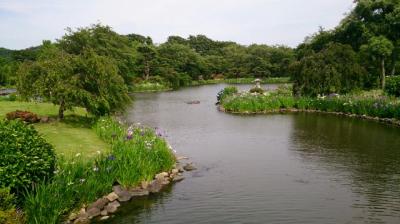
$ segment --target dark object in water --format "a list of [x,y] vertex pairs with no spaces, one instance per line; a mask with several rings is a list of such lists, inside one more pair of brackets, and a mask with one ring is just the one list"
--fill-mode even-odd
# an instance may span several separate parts
[[193,100],[195,101],[191,101],[185,102],[188,104],[200,104],[200,101],[198,100]]

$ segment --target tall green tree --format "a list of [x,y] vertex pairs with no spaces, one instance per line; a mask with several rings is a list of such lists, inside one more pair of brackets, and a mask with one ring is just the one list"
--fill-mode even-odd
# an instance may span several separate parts
[[151,74],[150,74],[153,69],[154,71],[154,66],[156,66],[157,60],[157,52],[156,48],[152,45],[145,43],[140,43],[137,49],[138,54],[137,59],[137,65],[139,72],[143,74],[143,78],[144,80],[148,80]]
[[317,53],[311,53],[291,65],[292,73],[292,78],[294,82],[293,90],[296,95],[316,96],[320,94],[341,93],[346,93],[355,89],[359,89],[363,88],[364,80],[366,76],[366,70],[360,65],[358,56],[351,47],[352,46],[333,43]]
[[75,106],[80,106],[86,108],[88,112],[97,115],[103,115],[123,109],[130,100],[123,79],[118,73],[118,68],[114,59],[96,54],[93,49],[87,49],[79,55],[69,54],[50,42],[45,42],[37,61],[33,62],[24,62],[21,66],[18,72],[18,90],[20,94],[26,98],[41,98],[54,104],[59,105],[59,118],[63,120],[65,111]]
[[120,35],[112,30],[111,27],[98,24],[94,24],[88,27],[79,28],[75,30],[67,27],[67,32],[58,42],[61,48],[67,53],[75,55],[81,55],[88,49],[90,49],[100,56],[104,56],[113,59],[118,68],[118,74],[124,78],[126,84],[130,83],[135,74],[135,62],[136,52],[129,39],[127,36]]
[[378,61],[380,64],[381,74],[380,78],[381,84],[381,88],[384,89],[385,87],[385,78],[386,76],[385,61],[392,55],[394,47],[391,41],[386,38],[383,36],[377,36],[379,37],[375,37],[371,38],[367,45],[363,45],[361,48],[362,51],[367,53],[365,54],[369,56],[375,61]]

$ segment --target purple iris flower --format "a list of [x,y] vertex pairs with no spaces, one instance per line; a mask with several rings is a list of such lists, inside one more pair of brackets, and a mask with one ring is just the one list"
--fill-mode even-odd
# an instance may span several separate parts
[[156,135],[160,137],[164,136],[165,134],[160,128],[156,127],[155,130]]
[[106,159],[111,160],[112,160],[112,161],[116,159],[115,156],[111,155]]
[[126,137],[127,140],[131,140],[133,137],[133,131],[131,130],[129,130]]

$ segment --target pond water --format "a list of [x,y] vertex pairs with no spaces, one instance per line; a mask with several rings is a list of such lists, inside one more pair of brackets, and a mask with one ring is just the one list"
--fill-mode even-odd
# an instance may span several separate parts
[[[400,129],[370,121],[339,117],[331,115],[300,114],[241,116],[218,112],[215,106],[216,95],[225,85],[221,84],[189,88],[173,92],[142,94],[136,94],[135,104],[127,114],[127,119],[132,122],[137,122],[154,127],[160,127],[168,133],[167,139],[180,155],[189,156],[198,168],[196,172],[186,173],[186,180],[170,187],[159,194],[136,200],[124,206],[110,223],[281,223],[400,223]],[[189,105],[184,102],[200,99],[200,104]],[[242,84],[239,88],[250,88]]]

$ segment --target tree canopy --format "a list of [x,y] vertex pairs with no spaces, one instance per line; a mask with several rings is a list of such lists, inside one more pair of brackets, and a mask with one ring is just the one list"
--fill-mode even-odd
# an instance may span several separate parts
[[103,115],[123,109],[130,99],[127,93],[127,88],[122,77],[119,74],[118,66],[114,59],[106,56],[97,54],[95,50],[88,47],[79,54],[71,54],[67,52],[58,45],[46,41],[43,45],[38,60],[31,62],[24,62],[20,67],[18,71],[18,90],[20,94],[26,98],[39,98],[53,103],[59,106],[59,118],[62,119],[64,115],[64,111],[76,106],[86,107],[87,111],[95,115]]

